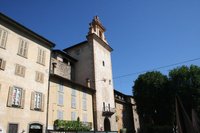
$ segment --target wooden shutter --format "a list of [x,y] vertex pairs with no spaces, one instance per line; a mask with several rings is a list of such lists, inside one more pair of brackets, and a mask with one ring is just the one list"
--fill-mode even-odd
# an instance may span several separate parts
[[9,91],[8,95],[7,106],[10,107],[12,106],[12,99],[13,91],[13,87],[9,87]]
[[42,54],[42,64],[45,65],[45,61],[46,53],[43,49]]
[[25,41],[24,46],[24,56],[27,57],[28,49],[28,42]]
[[19,65],[17,63],[15,69],[15,74],[18,75],[19,75],[20,71]]
[[0,44],[1,42],[0,46],[4,48],[5,48],[5,46],[7,39],[7,32],[6,31],[2,31],[2,36],[1,40]]
[[41,111],[44,111],[45,100],[45,96],[46,95],[42,94],[42,98],[40,99],[42,99],[41,104]]
[[24,108],[25,100],[25,90],[24,89],[20,90],[22,91],[21,94],[21,98],[20,101],[21,99],[20,104],[20,108]]
[[6,63],[7,62],[3,60],[1,65],[1,69],[4,70],[5,70]]
[[5,61],[2,59],[0,59],[1,60],[0,65],[0,69],[4,70],[5,69],[6,61]]
[[40,80],[42,84],[43,82],[44,84],[44,74],[42,72],[40,78],[42,79]]
[[25,67],[21,66],[22,74],[23,77],[25,77],[25,73],[26,69]]
[[30,109],[33,110],[34,110],[35,106],[35,92],[32,92],[31,95],[31,102],[30,106],[31,104]]
[[3,30],[1,28],[0,31],[0,38],[1,40]]

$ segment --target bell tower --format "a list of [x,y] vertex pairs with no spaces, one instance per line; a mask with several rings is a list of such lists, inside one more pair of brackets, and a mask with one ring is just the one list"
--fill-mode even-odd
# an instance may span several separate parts
[[111,53],[113,50],[109,45],[107,41],[106,42],[105,34],[104,34],[106,30],[104,26],[102,24],[98,16],[95,16],[92,21],[89,25],[89,31],[87,36],[88,44],[92,46],[93,64],[93,77],[92,81],[94,81],[94,87],[96,91],[96,93],[94,97],[94,108],[95,112],[94,114],[96,121],[96,126],[97,130],[101,131],[117,131],[117,125],[116,121],[115,112],[114,91],[113,85],[112,74],[112,70]]
[[105,42],[107,43],[104,33],[106,30],[102,24],[101,23],[98,16],[95,16],[93,20],[89,25],[90,25],[88,35],[92,34],[93,32],[95,34]]
[[72,46],[64,50],[71,56],[78,60],[74,67],[75,75],[75,82],[79,82],[78,83],[96,90],[96,92],[93,97],[93,103],[94,129],[100,131],[117,131],[117,126],[115,114],[115,108],[114,93],[112,76],[112,72],[111,53],[113,50],[109,45],[106,39],[104,34],[106,30],[102,24],[98,16],[95,16],[92,21],[89,25],[89,31],[86,37],[87,40],[78,44]]

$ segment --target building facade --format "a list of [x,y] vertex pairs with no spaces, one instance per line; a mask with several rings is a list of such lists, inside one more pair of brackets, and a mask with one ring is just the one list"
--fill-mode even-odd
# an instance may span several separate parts
[[0,128],[0,132],[3,133],[34,132],[40,133],[44,132],[46,127],[47,102],[47,98],[49,75],[49,66],[51,49],[54,45],[53,43],[35,33],[28,29],[11,19],[0,13],[0,78]]
[[125,130],[129,133],[138,133],[140,128],[139,119],[138,115],[136,111],[136,105],[134,100],[132,96],[128,96],[116,90],[114,90],[115,99],[116,115],[116,119],[118,126],[118,131],[120,131],[122,129],[127,129]]
[[95,90],[77,83],[74,80],[74,65],[76,64],[77,60],[71,57],[64,52],[59,50],[53,50],[52,52],[51,65],[50,82],[48,110],[48,129],[54,129],[54,121],[60,119],[58,120],[76,121],[79,117],[79,120],[86,124],[88,124],[93,130],[93,97],[92,97],[95,92]]
[[95,89],[97,91],[94,95],[94,125],[95,130],[102,131],[116,131],[117,129],[117,124],[115,118],[115,112],[114,93],[112,77],[112,72],[111,55],[112,49],[107,42],[104,34],[105,30],[104,26],[102,24],[97,16],[96,16],[90,24],[90,26],[86,41],[80,43],[72,46],[68,48],[64,49],[64,51],[74,58],[75,58],[79,61],[75,64],[75,81],[83,85],[87,85],[89,82],[91,88]]
[[[0,13],[0,119],[0,133],[44,133],[45,131],[54,129],[54,120],[62,120],[73,121],[78,119],[83,122],[91,125],[92,130],[101,131],[117,131],[123,128],[127,128],[128,131],[138,131],[139,127],[139,120],[135,108],[135,104],[133,98],[113,90],[111,53],[113,50],[106,40],[104,33],[106,30],[96,15],[90,24],[89,31],[86,37],[86,41],[80,43],[67,48],[63,50],[52,50],[54,44],[46,39],[4,15]],[[120,100],[119,96],[125,98]]]

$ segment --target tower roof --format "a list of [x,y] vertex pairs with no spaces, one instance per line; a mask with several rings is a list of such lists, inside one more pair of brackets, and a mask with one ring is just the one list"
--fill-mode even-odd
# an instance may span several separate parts
[[91,23],[90,22],[90,26],[92,25],[95,26],[93,25],[97,25],[104,31],[106,31],[105,27],[103,26],[98,16],[94,16],[94,17]]

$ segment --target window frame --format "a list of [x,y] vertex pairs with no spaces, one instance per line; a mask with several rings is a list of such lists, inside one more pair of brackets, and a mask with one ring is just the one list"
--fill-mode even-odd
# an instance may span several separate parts
[[15,75],[22,77],[25,77],[26,69],[26,67],[22,65],[18,64],[16,64],[15,69]]
[[[9,88],[8,97],[7,106],[9,107],[22,108],[23,109],[24,108],[25,100],[25,89],[21,88],[23,87],[14,86],[10,86]],[[14,97],[14,95],[15,91],[20,91],[16,93],[20,93],[20,96],[19,96],[17,101],[20,102],[18,104],[14,103],[17,102],[14,100],[18,97]],[[15,90],[16,88],[18,90]]]
[[44,73],[37,71],[36,70],[35,77],[35,81],[37,82],[44,83]]
[[[0,27],[0,48],[5,49],[6,49],[6,45],[8,36],[8,31]],[[4,39],[3,37],[4,35]],[[3,43],[5,44],[2,44]]]
[[38,64],[45,65],[46,57],[46,51],[44,49],[40,48],[38,48],[37,62]]
[[20,38],[19,41],[18,50],[17,55],[21,56],[25,58],[27,58],[28,52],[28,48],[29,44],[28,41],[25,40]]

